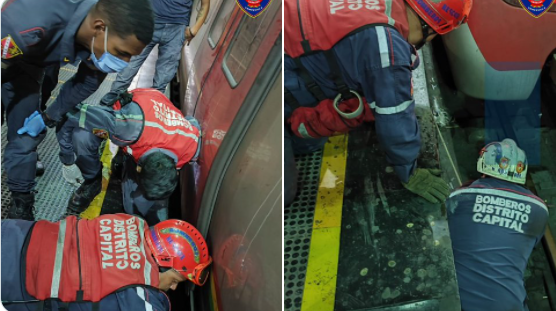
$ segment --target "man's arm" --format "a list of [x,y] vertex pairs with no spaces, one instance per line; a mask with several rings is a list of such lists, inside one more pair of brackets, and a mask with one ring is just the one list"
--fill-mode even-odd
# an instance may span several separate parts
[[64,115],[78,104],[86,99],[96,91],[106,76],[106,74],[98,70],[91,69],[84,61],[82,61],[76,74],[73,78],[64,83],[56,99],[46,110],[46,114],[49,119],[56,121],[60,121]]
[[79,127],[91,132],[96,135],[102,138],[110,138],[113,143],[121,147],[127,146],[135,142],[139,137],[143,128],[144,118],[141,108],[136,103],[131,103],[118,110],[114,110],[110,107],[102,106],[95,106],[84,104],[74,111],[68,113],[68,122],[72,122]]
[[210,0],[202,0],[201,7],[201,8],[198,13],[195,24],[193,27],[187,27],[186,30],[186,40],[188,43],[195,37],[202,26],[208,15],[210,8]]

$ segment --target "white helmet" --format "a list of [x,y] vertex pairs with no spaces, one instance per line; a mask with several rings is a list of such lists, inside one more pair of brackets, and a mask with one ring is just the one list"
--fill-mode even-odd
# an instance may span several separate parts
[[505,139],[501,142],[493,142],[487,145],[481,150],[477,165],[477,171],[489,176],[515,183],[525,184],[527,171],[527,161],[525,153],[517,145],[513,139]]

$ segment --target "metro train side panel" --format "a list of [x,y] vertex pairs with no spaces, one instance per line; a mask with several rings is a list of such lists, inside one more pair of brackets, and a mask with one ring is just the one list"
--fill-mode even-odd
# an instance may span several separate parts
[[[202,147],[199,161],[190,171],[181,173],[182,218],[198,226],[205,227],[199,219],[200,207],[207,208],[206,197],[215,188],[210,186],[216,174],[222,174],[221,184],[214,193],[215,200],[207,236],[214,262],[210,282],[195,292],[194,310],[281,310],[281,281],[282,263],[281,248],[282,234],[281,189],[282,159],[281,74],[269,74],[268,63],[281,64],[282,1],[272,1],[268,8],[257,18],[251,18],[241,11],[234,0],[211,0],[210,11],[206,22],[189,46],[185,46],[182,52],[178,77],[180,84],[179,101],[183,114],[193,115],[200,121],[203,130]],[[251,107],[254,116],[245,123],[245,131],[232,150],[226,148],[236,135],[238,122]],[[200,1],[195,1],[191,21],[196,19]],[[222,171],[218,162],[227,157],[230,164]],[[262,89],[266,89],[260,97],[253,96]]]

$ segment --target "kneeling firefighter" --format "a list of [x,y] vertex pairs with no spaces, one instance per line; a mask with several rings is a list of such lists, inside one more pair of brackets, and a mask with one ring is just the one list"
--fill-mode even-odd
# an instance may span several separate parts
[[446,207],[462,309],[467,311],[498,310],[527,311],[527,293],[524,283],[524,276],[532,249],[542,240],[548,220],[548,209],[544,201],[525,187],[528,165],[526,155],[511,138],[498,142],[493,142],[482,148],[477,164],[477,171],[483,174],[482,177],[452,192],[446,202]]
[[[416,162],[420,146],[419,126],[415,115],[412,85],[412,72],[419,64],[416,51],[437,34],[444,35],[466,22],[473,0],[368,0],[352,3],[323,0],[285,0],[284,26],[285,70],[285,116],[292,128],[285,130],[285,189],[286,205],[293,200],[297,186],[294,153],[314,152],[324,145],[326,138],[319,138],[335,132],[345,132],[363,122],[374,119],[377,136],[388,161],[406,188],[433,203],[444,201],[449,193],[447,185],[439,176],[440,170],[418,168]],[[321,102],[320,112],[311,112],[301,108],[317,106]],[[334,122],[322,121],[322,117],[328,118],[331,114],[340,114],[340,118],[334,116]]]
[[178,172],[187,163],[195,159],[199,154],[201,133],[199,124],[193,117],[185,117],[160,91],[153,89],[135,89],[129,93],[125,92],[116,98],[112,106],[102,106],[80,105],[79,110],[68,114],[68,119],[58,134],[58,140],[60,144],[60,160],[66,165],[76,164],[83,174],[84,182],[74,193],[68,203],[68,210],[79,213],[86,209],[97,194],[101,191],[102,181],[102,167],[98,149],[104,138],[108,138],[116,145],[122,148],[125,158],[123,170],[122,187],[124,208],[127,213],[141,215],[152,225],[167,218],[167,200],[178,183]]

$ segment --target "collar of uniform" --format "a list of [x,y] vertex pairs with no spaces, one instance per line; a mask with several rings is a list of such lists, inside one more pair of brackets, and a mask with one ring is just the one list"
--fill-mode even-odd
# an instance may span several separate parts
[[76,53],[75,52],[75,37],[78,30],[93,5],[94,5],[98,2],[95,0],[83,0],[79,5],[73,14],[67,25],[66,29],[62,38],[61,55],[60,61],[62,65],[70,64],[74,62]]

